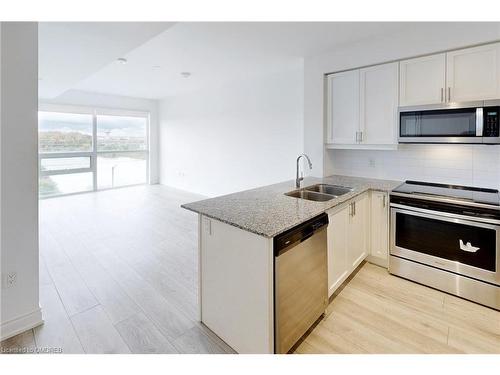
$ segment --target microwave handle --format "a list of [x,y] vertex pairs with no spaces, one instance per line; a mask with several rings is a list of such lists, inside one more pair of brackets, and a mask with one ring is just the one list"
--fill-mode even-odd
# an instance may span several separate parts
[[476,136],[482,137],[483,135],[483,108],[476,108]]

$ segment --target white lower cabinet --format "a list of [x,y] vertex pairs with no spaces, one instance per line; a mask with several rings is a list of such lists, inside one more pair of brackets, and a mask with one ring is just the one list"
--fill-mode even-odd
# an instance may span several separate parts
[[350,206],[347,206],[336,212],[329,212],[329,223],[327,231],[328,243],[328,276],[329,298],[333,293],[342,283],[347,277],[349,273],[347,258],[347,230],[349,223],[349,216]]
[[387,267],[388,263],[389,243],[389,206],[388,195],[386,192],[376,191],[371,191],[370,214],[370,255],[368,260],[373,263],[377,264],[381,266]]
[[347,255],[348,263],[348,267],[353,271],[368,255],[369,222],[369,194],[364,192],[360,197],[356,197],[351,204],[351,214],[349,215]]
[[329,217],[328,236],[328,272],[329,296],[331,296],[336,290],[368,255],[369,223],[369,193],[364,193],[350,201],[347,205],[339,208],[334,208],[328,212]]

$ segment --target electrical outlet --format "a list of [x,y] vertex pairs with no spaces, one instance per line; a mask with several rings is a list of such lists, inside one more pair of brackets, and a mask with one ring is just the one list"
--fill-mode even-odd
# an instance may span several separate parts
[[11,287],[15,285],[17,281],[17,274],[16,272],[12,272],[7,274],[7,287]]
[[3,289],[11,288],[11,287],[15,286],[15,285],[17,281],[17,273],[15,272],[11,272],[4,274],[4,276],[2,278],[2,285]]

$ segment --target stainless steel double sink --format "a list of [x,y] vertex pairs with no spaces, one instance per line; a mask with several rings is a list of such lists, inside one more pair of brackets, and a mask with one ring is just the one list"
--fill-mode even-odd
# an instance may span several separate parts
[[328,201],[337,197],[343,195],[352,191],[352,188],[342,186],[326,184],[317,184],[309,186],[286,193],[285,195],[292,197],[321,202]]

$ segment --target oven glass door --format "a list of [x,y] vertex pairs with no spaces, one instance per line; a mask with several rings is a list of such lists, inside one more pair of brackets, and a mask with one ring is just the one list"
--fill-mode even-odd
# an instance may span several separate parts
[[391,254],[399,256],[464,275],[490,282],[500,284],[499,259],[497,248],[499,241],[499,227],[495,225],[408,210],[392,208],[391,213]]
[[436,110],[422,111],[400,112],[400,138],[409,137],[476,137],[476,108],[467,108],[465,109],[456,109]]

